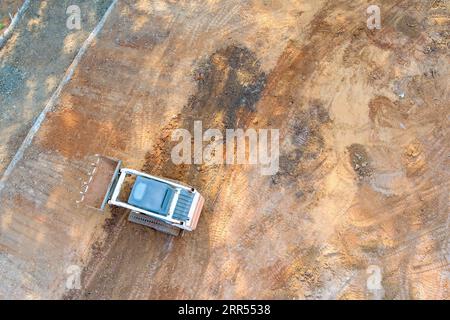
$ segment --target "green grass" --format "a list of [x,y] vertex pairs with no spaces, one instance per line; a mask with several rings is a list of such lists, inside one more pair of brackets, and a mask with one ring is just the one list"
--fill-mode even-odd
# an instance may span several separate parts
[[4,24],[0,22],[0,30],[1,30],[6,27],[5,26]]

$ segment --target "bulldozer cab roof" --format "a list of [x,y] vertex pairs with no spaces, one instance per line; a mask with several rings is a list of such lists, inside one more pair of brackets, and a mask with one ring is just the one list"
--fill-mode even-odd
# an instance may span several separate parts
[[163,182],[151,179],[146,177],[138,176],[136,179],[129,197],[128,203],[142,209],[156,213],[165,216],[169,215],[169,211],[175,191],[171,186]]

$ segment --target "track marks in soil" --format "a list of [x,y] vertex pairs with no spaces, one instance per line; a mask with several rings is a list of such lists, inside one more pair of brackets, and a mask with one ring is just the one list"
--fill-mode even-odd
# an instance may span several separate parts
[[[357,27],[349,21],[358,21],[350,12],[364,12],[365,7],[343,1],[338,3],[330,2],[319,12],[310,27],[310,41],[290,41],[274,69],[266,76],[257,68],[238,66],[255,55],[239,45],[218,50],[193,72],[197,83],[197,90],[181,113],[163,129],[156,145],[148,152],[143,169],[148,172],[180,180],[194,185],[207,195],[207,207],[202,217],[197,232],[189,235],[187,239],[175,239],[170,247],[161,239],[163,235],[148,231],[149,237],[164,249],[163,263],[154,265],[148,269],[153,281],[139,280],[148,286],[135,284],[143,296],[154,298],[169,297],[225,297],[227,292],[221,284],[228,284],[231,291],[236,288],[233,282],[239,282],[244,288],[233,292],[249,297],[266,295],[265,286],[274,288],[278,297],[298,297],[304,288],[315,292],[322,284],[322,275],[326,273],[327,266],[321,252],[317,252],[307,259],[308,253],[296,250],[296,246],[312,248],[315,235],[307,241],[309,231],[305,226],[296,233],[286,227],[288,221],[293,226],[304,221],[302,208],[309,200],[301,197],[303,192],[321,183],[321,179],[335,164],[328,145],[333,124],[328,117],[328,109],[332,95],[316,100],[310,98],[303,85],[320,79],[321,63],[326,64],[341,46],[347,44]],[[269,186],[282,195],[287,182],[305,181],[303,185],[287,184],[289,188],[298,189],[296,193],[300,199],[290,213],[276,211],[275,204],[270,211],[273,219],[256,215],[251,227],[242,222],[239,226],[230,225],[236,221],[235,214],[241,206],[248,208],[254,203],[247,198],[237,205],[219,199],[220,208],[214,207],[218,194],[228,198],[237,197],[232,190],[243,183],[243,172],[224,167],[186,166],[174,166],[170,160],[170,133],[175,128],[192,129],[193,120],[202,120],[205,128],[245,127],[250,122],[259,127],[282,128],[282,138],[291,147],[282,149],[289,161],[284,167],[281,183]],[[390,198],[373,190],[369,182],[359,184],[352,208],[342,216],[342,225],[336,231],[339,240],[332,244],[341,251],[333,254],[340,260],[332,270],[364,274],[367,264],[379,261],[390,252],[397,257],[386,262],[386,285],[390,295],[399,288],[407,287],[407,270],[401,266],[408,263],[415,246],[405,235],[416,232],[422,218],[428,217],[434,220],[432,196],[436,189],[429,181],[421,179],[410,189],[419,193],[430,206],[420,205],[415,196],[396,195]],[[405,120],[403,109],[410,111],[405,104],[390,101],[382,92],[372,100],[372,129],[396,127],[399,120]],[[412,159],[410,172],[427,172],[427,163],[418,171],[413,170],[424,161],[430,161],[429,154],[424,151],[427,147],[421,146],[406,150],[407,155],[398,158],[407,163]],[[126,225],[121,230],[116,252],[104,260],[119,260],[122,256],[119,250],[137,239],[132,227]],[[397,49],[388,45],[393,29],[388,27],[389,33],[371,34],[359,30],[364,36],[362,42],[367,40],[383,50]],[[281,246],[281,250],[276,252],[275,262],[264,261],[267,256],[259,255],[258,263],[246,257],[266,248],[273,236],[279,237],[272,244]],[[386,148],[364,144],[361,158],[377,160]],[[243,247],[229,248],[220,244],[222,239],[243,241]],[[344,159],[345,163],[362,165],[363,161],[350,152]],[[249,272],[256,272],[260,277],[247,287],[245,276]],[[406,147],[410,141],[404,141],[401,134],[396,132],[393,143]],[[349,48],[347,69],[360,57],[351,53]],[[312,217],[309,226],[321,228],[320,217]],[[382,85],[389,75],[381,70],[377,85]],[[97,284],[106,288],[109,281],[98,275]],[[249,87],[256,90],[255,101],[248,97]],[[150,244],[132,252],[138,257]],[[264,181],[258,186],[265,190],[261,194],[269,194]],[[250,79],[250,85],[242,86],[241,79]],[[362,174],[370,180],[365,171],[357,170],[354,175]],[[186,264],[196,267],[184,274]],[[107,274],[112,275],[118,269],[110,268]],[[432,105],[426,94],[422,99]],[[362,148],[349,144],[350,150]],[[347,279],[337,287],[346,287]],[[199,283],[194,289],[191,285],[192,281]],[[115,294],[127,294],[117,289]],[[341,12],[338,20],[334,11]],[[431,116],[426,123],[434,123]],[[412,204],[405,209],[404,202]],[[179,280],[189,278],[190,283]],[[233,55],[239,63],[233,63]],[[292,239],[285,232],[291,232]]]
[[363,179],[369,177],[373,174],[373,169],[371,165],[371,160],[364,146],[360,144],[351,144],[348,148],[350,159],[351,164],[359,179]]

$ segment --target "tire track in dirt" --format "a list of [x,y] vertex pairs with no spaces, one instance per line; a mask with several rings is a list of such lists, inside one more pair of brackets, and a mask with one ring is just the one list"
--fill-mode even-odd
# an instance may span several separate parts
[[[181,116],[174,120],[161,131],[161,136],[154,148],[147,156],[142,170],[149,173],[188,183],[198,188],[207,199],[215,199],[222,186],[227,181],[222,179],[228,169],[218,166],[212,168],[201,166],[174,165],[170,159],[170,154],[174,143],[170,142],[170,135],[175,128],[187,128],[192,132],[193,120],[202,120],[204,128],[234,128],[243,125],[254,111],[252,109],[264,87],[264,82],[265,75],[261,71],[254,54],[242,47],[232,46],[216,52],[195,70],[197,85],[197,91],[189,100],[183,111]],[[167,281],[166,270],[171,269],[170,265],[177,265],[179,260],[189,259],[183,263],[194,266],[189,281],[200,282],[204,272],[202,271],[209,262],[209,250],[205,250],[205,246],[209,241],[209,234],[205,228],[205,224],[214,207],[207,203],[205,207],[199,227],[200,231],[189,236],[190,240],[203,245],[192,250],[187,247],[187,243],[182,239],[174,239],[150,229],[145,232],[152,235],[153,241],[149,241],[150,248],[154,247],[155,242],[168,248],[160,252],[150,272],[146,277],[154,278],[151,284],[145,281],[150,287],[148,291],[143,291],[141,284],[129,291],[135,296],[152,298],[170,296],[171,289],[180,293],[177,288],[169,288],[163,283]],[[131,230],[137,227],[132,225],[123,225],[119,228],[114,230],[120,242],[113,245],[113,254],[107,253],[100,263],[113,260],[112,256],[116,254],[117,247],[122,247],[124,241],[130,241],[134,236]],[[90,287],[96,287],[101,286],[101,273],[107,273],[97,268],[96,272],[87,285],[85,292],[91,292]],[[246,84],[241,82],[236,73],[248,73]],[[199,294],[195,291],[191,293],[183,292],[191,297]],[[220,111],[225,111],[221,119]],[[190,250],[193,256],[186,255]],[[203,188],[207,183],[209,188]],[[212,189],[211,182],[215,185]],[[173,245],[167,246],[169,242]]]
[[[286,112],[294,114],[297,110],[291,106],[303,105],[300,101],[292,102],[292,97],[297,90],[299,84],[314,73],[316,63],[324,59],[338,43],[342,43],[346,40],[332,32],[333,27],[324,21],[330,11],[334,10],[334,5],[328,5],[317,16],[311,25],[311,41],[306,45],[302,46],[291,42],[280,58],[279,63],[271,73],[262,99],[257,105],[258,127],[265,127],[286,128],[284,123]],[[190,100],[188,105],[192,110],[186,110],[190,117],[183,116],[167,127],[167,131],[163,130],[161,142],[148,157],[151,165],[145,165],[143,169],[154,174],[162,174],[166,176],[199,185],[202,192],[202,183],[198,177],[210,177],[210,171],[218,170],[193,167],[174,167],[172,163],[168,161],[170,148],[165,141],[169,138],[170,130],[177,127],[182,123],[181,127],[192,128],[193,120],[201,119],[212,127],[243,127],[256,119],[252,110],[236,109],[237,100],[226,101],[231,106],[223,117],[216,121],[214,117],[217,113],[217,106],[224,105],[220,93],[225,93],[235,99],[232,94],[234,90],[216,92],[210,89],[195,96],[198,100]],[[167,282],[167,273],[178,264],[176,260],[182,260],[183,250],[190,250],[182,240],[177,239],[171,257],[166,259],[166,264],[160,275],[156,274],[151,284],[149,297],[154,298],[172,297],[176,296],[195,297],[198,293],[182,289],[179,281],[171,286]],[[310,121],[310,117],[316,117],[319,127],[325,113],[323,108],[312,102],[312,107],[305,106],[304,117],[298,121],[300,125],[296,127],[295,123],[290,131],[294,133],[293,139],[300,139],[300,147],[307,137],[300,132],[301,128]],[[232,212],[225,207],[220,214],[220,220],[210,227],[210,239],[224,239],[225,229],[232,217]],[[220,65],[222,59],[220,51],[214,58],[211,64],[206,66],[204,73],[196,73],[200,88],[209,88],[202,85],[204,80],[209,85],[209,77],[215,74],[210,72],[211,66],[224,68],[226,75],[228,68]],[[220,277],[220,265],[211,269],[206,276],[205,284],[217,283],[214,278]],[[282,295],[291,271],[280,277],[274,274]],[[221,186],[227,186],[230,180],[226,179],[219,184],[214,194],[207,190],[208,198],[216,198]],[[200,230],[189,238],[199,244],[205,240],[195,241],[198,238],[205,236],[205,230]],[[213,296],[221,295],[221,287],[213,284],[209,291]],[[310,168],[322,166],[323,159],[311,163]],[[214,83],[216,87],[224,81],[218,74]],[[289,265],[293,258],[288,255],[284,265]],[[209,207],[204,213],[202,221],[210,214]],[[223,248],[218,252],[226,254],[227,249]],[[320,148],[321,139],[318,135],[317,142]],[[234,48],[228,49],[230,53],[239,49]],[[314,134],[314,128],[316,119],[311,123]],[[300,160],[296,158],[290,161],[296,163]],[[310,147],[316,148],[314,141]],[[302,171],[293,177],[299,177]],[[209,260],[203,256],[199,259]],[[219,172],[216,177],[224,174]],[[232,171],[226,174],[232,176]],[[123,232],[128,232],[126,227]]]
[[[330,74],[320,74],[328,64],[336,63],[337,72],[345,72],[359,61],[363,69],[367,60],[346,50],[344,68],[334,59],[358,37],[378,48],[393,53],[388,40],[395,32],[394,23],[405,9],[404,1],[384,2],[393,6],[392,18],[387,18],[386,33],[379,34],[366,30],[360,15],[367,5],[348,1],[328,1],[307,27],[307,39],[296,39],[289,42],[272,71],[263,75],[258,66],[249,86],[244,86],[236,80],[239,68],[246,72],[255,68],[246,66],[259,59],[243,45],[225,46],[209,55],[193,73],[198,88],[179,115],[162,128],[160,137],[147,155],[143,170],[158,175],[181,180],[197,187],[207,196],[207,203],[197,232],[172,240],[164,235],[129,224],[119,225],[117,240],[107,254],[100,259],[100,265],[80,297],[198,298],[235,297],[320,298],[331,292],[334,297],[366,297],[365,286],[367,264],[380,262],[386,255],[406,245],[405,252],[386,260],[385,274],[388,297],[405,297],[410,295],[408,270],[418,245],[428,243],[405,238],[417,231],[426,232],[424,226],[433,230],[434,222],[426,224],[427,216],[420,213],[419,195],[432,208],[439,186],[448,187],[425,167],[421,167],[421,156],[402,162],[401,153],[415,137],[424,142],[430,133],[420,127],[436,123],[436,112],[427,117],[426,111],[417,111],[392,99],[382,82],[391,83],[392,74],[380,72],[382,81],[370,84],[380,89],[366,107],[369,115],[372,108],[372,123],[346,123],[337,129],[329,110],[339,92],[339,85],[333,87],[338,92],[309,94],[321,78],[329,79]],[[283,160],[280,173],[274,180],[258,178],[251,169],[197,166],[175,166],[170,160],[170,151],[174,143],[169,142],[172,129],[185,128],[192,131],[193,120],[202,120],[205,128],[247,127],[262,128],[280,128]],[[341,214],[331,226],[327,225],[335,207],[321,207],[326,178],[336,169],[348,169],[347,181],[354,177],[355,194],[345,194],[353,204],[349,210]],[[398,168],[379,160],[384,157],[400,162],[411,177],[407,189],[411,196],[396,188],[392,199],[373,190],[372,178]],[[339,153],[333,145],[334,134],[342,128],[349,130],[356,126],[361,131],[393,130],[390,146],[385,141],[349,142],[347,151]],[[424,159],[442,158],[444,140],[432,139],[432,152],[427,151]],[[264,78],[264,90],[252,99],[246,98],[246,87],[261,85]],[[401,54],[423,43],[421,39],[400,25],[406,36],[411,35],[414,41]],[[409,131],[396,131],[395,125],[398,120],[404,121]],[[371,171],[359,170],[367,158]],[[433,103],[425,94],[421,99],[432,107]],[[316,209],[332,211],[330,215],[317,213]],[[161,71],[157,80],[162,82],[166,74]],[[171,47],[167,44],[163,53],[169,54]],[[258,192],[246,191],[256,186]],[[362,78],[369,79],[369,74],[363,73]],[[236,96],[245,97],[243,104]],[[357,156],[355,150],[365,150]],[[194,31],[201,24],[193,24]],[[440,212],[435,222],[440,223]],[[251,282],[245,277],[251,273]],[[421,178],[413,177],[425,173]]]

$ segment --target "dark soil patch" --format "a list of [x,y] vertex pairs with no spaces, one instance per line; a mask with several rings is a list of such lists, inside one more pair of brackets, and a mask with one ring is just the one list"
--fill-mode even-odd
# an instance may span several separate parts
[[371,165],[371,161],[367,152],[364,146],[360,144],[353,144],[348,147],[350,158],[350,162],[353,168],[359,179],[363,179],[371,176],[373,172],[373,169]]
[[418,37],[420,35],[421,31],[421,27],[418,21],[413,17],[406,15],[399,19],[399,20],[396,25],[396,29],[402,33],[410,38],[414,39]]
[[259,62],[255,54],[246,48],[239,46],[233,45],[213,53],[195,72],[195,79],[197,83],[197,91],[195,95],[191,97],[188,108],[192,109],[194,116],[199,117],[201,120],[206,114],[210,114],[214,115],[223,110],[225,114],[222,120],[225,128],[235,128],[239,121],[239,113],[241,110],[244,116],[254,111],[256,102],[260,99],[261,95],[266,83],[266,77],[265,73],[261,71]]
[[286,138],[288,143],[285,143],[280,156],[280,169],[276,176],[273,177],[273,182],[277,183],[281,177],[289,177],[297,181],[303,174],[311,175],[320,165],[325,158],[325,141],[323,133],[323,127],[331,122],[328,112],[319,101],[315,101],[305,110],[299,111],[294,118],[289,120],[288,132]]
[[[189,100],[182,113],[167,126],[162,129],[161,138],[152,151],[147,154],[146,162],[142,170],[157,175],[163,172],[166,177],[191,184],[201,185],[203,180],[198,179],[197,174],[207,169],[201,166],[183,165],[175,165],[171,160],[171,149],[179,142],[171,142],[170,137],[174,129],[181,128],[187,129],[192,135],[194,121],[202,121],[203,129],[216,128],[220,130],[228,128],[246,128],[248,123],[254,115],[255,105],[260,98],[266,82],[266,74],[260,70],[260,64],[255,54],[246,48],[241,46],[234,45],[219,50],[214,53],[193,72],[197,86],[197,91]],[[209,169],[218,168],[210,166]]]

